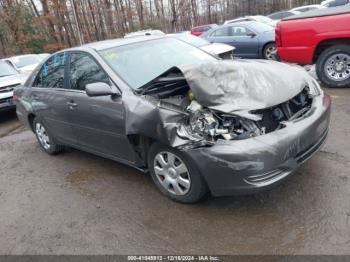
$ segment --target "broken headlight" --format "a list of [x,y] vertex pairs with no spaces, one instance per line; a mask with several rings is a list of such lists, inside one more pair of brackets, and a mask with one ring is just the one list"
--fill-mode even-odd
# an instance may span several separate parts
[[318,82],[315,79],[311,79],[313,80],[309,82],[309,94],[313,96],[318,96],[322,94],[323,94],[323,92]]
[[179,123],[178,130],[178,135],[183,138],[200,141],[201,140],[205,140],[208,142],[213,142],[220,138],[227,140],[234,140],[244,139],[264,134],[265,132],[264,128],[259,128],[257,124],[254,121],[231,115],[215,113],[209,109],[203,107],[195,101],[192,101],[186,110],[190,113],[183,123]]

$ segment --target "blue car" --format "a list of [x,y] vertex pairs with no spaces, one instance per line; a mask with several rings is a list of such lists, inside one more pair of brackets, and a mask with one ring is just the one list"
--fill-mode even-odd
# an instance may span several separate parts
[[274,59],[274,54],[276,50],[275,41],[275,35],[274,28],[266,24],[254,21],[249,21],[247,22],[238,22],[230,24],[223,25],[219,27],[214,28],[206,32],[202,37],[212,43],[222,43],[234,46],[236,48],[234,54],[236,57],[247,58],[262,58],[270,60]]

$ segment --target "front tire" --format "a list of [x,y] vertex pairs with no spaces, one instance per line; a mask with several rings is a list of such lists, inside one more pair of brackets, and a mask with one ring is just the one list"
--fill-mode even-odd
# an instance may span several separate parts
[[270,43],[268,44],[264,47],[263,54],[264,59],[271,60],[276,60],[274,54],[276,51],[276,44],[274,43]]
[[63,150],[64,148],[63,146],[56,143],[55,140],[51,134],[50,136],[50,134],[45,126],[40,119],[36,117],[33,121],[33,129],[40,146],[45,152],[51,155],[53,155],[57,154]]
[[322,52],[317,61],[316,66],[316,72],[318,77],[320,81],[329,87],[346,87],[350,86],[350,46],[346,45],[337,45],[327,49]]
[[148,166],[153,180],[159,190],[160,191],[169,198],[175,201],[185,203],[194,203],[200,201],[209,192],[206,184],[202,177],[195,167],[182,152],[173,148],[154,143],[150,148],[148,156]]

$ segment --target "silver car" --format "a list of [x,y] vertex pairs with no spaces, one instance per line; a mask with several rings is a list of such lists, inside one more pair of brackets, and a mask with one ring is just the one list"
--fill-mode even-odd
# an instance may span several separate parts
[[0,61],[0,111],[8,110],[14,108],[15,106],[13,102],[13,92],[14,88],[18,86],[24,82],[26,78],[27,75],[23,74],[21,74],[5,62],[4,61]]
[[145,172],[149,171],[156,186],[163,194],[174,200],[186,203],[192,203],[200,200],[209,192],[215,196],[252,193],[267,189],[281,182],[318,151],[327,137],[330,114],[330,97],[324,94],[317,83],[303,68],[267,60],[221,60],[185,42],[170,37],[145,37],[104,41],[62,51],[53,55],[29,77],[24,86],[15,90],[18,118],[33,130],[42,149],[49,154],[56,154],[69,146],[124,163]]
[[27,55],[23,55],[15,56],[3,59],[3,60],[14,68],[19,72],[24,73],[31,73],[41,62],[45,58],[41,56],[36,54],[25,54]]

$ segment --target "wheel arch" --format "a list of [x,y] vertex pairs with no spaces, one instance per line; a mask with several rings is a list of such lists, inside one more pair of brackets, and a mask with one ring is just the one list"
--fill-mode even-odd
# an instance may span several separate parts
[[149,148],[150,148],[152,144],[156,142],[156,140],[150,137],[140,134],[130,134],[126,136],[128,140],[135,153],[135,154],[138,159],[136,159],[137,165],[141,167],[147,167],[147,160]]
[[276,42],[271,40],[271,41],[264,43],[264,44],[261,49],[261,50],[260,54],[261,52],[261,57],[264,57],[264,52],[267,45],[271,44],[275,44],[276,46]]
[[335,39],[330,39],[324,40],[318,43],[314,51],[313,58],[313,63],[316,63],[320,55],[328,48],[335,45],[349,45],[350,47],[350,38],[333,38]]
[[34,132],[34,120],[36,116],[34,113],[29,113],[27,118],[28,120],[29,125],[32,131]]

